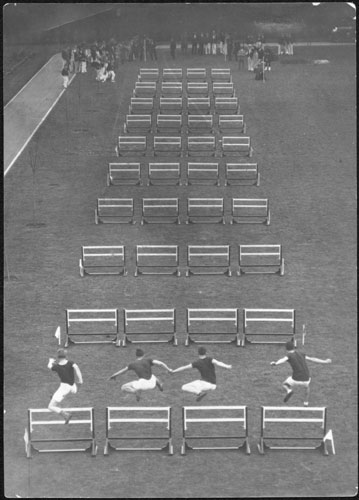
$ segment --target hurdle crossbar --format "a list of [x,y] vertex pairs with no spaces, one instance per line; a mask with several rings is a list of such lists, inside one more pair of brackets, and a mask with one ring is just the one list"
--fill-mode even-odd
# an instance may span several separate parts
[[153,152],[154,156],[162,154],[168,154],[172,155],[175,154],[180,157],[181,153],[182,145],[182,140],[181,136],[171,137],[173,136],[154,136],[154,147]]
[[212,92],[215,97],[235,97],[235,92],[234,87],[232,82],[213,82],[212,87]]
[[231,70],[228,68],[212,68],[211,71],[211,76],[212,82],[231,82],[232,80],[231,74]]
[[157,88],[156,81],[137,81],[135,84],[135,88],[133,92],[133,96],[136,97],[149,97],[154,98],[156,94],[157,90]]
[[[86,344],[109,343],[116,343],[116,345],[120,345],[119,333],[118,310],[116,309],[66,309],[66,320],[65,343],[65,348],[70,344]],[[74,341],[72,337],[87,337],[85,336],[92,337],[103,336],[111,337],[111,340],[94,340]],[[81,325],[85,325],[86,329],[83,327],[81,331]],[[92,328],[95,331],[88,331]]]
[[[124,309],[124,336],[122,344],[125,347],[129,343],[172,343],[177,346],[177,332],[176,311],[173,307],[172,309]],[[170,336],[170,338],[163,339],[153,339],[139,340],[133,337],[139,335],[152,336],[154,335],[163,337],[163,335]],[[151,324],[154,324],[156,331],[154,332],[150,330]],[[141,326],[136,328],[136,324]],[[159,327],[160,323],[163,327]]]
[[225,185],[253,185],[260,186],[260,175],[258,171],[258,163],[228,163],[227,161],[225,169]]
[[118,246],[81,246],[81,257],[79,263],[81,277],[85,277],[85,274],[90,275],[121,275],[125,276],[127,274],[125,258],[125,247],[122,245]]
[[284,259],[282,255],[282,247],[280,244],[274,245],[268,245],[262,244],[260,245],[239,245],[239,265],[238,276],[245,273],[250,274],[279,274],[280,276],[284,275]]
[[[250,455],[250,450],[248,430],[248,414],[246,406],[192,406],[188,407],[182,407],[182,439],[181,454],[185,455],[187,450],[244,450],[246,454]],[[226,423],[227,425],[238,424],[235,435],[192,435],[188,433],[188,424],[200,424],[203,428],[203,424],[212,423]],[[243,439],[242,443],[236,446],[194,446],[188,444],[188,440],[218,440],[216,439],[225,440],[229,439],[234,440]],[[239,412],[238,416],[234,417],[190,417],[191,412],[200,412],[205,414],[214,411],[218,411],[224,414],[227,412]],[[242,425],[245,433],[240,433],[238,429]]]
[[116,184],[125,185],[141,185],[141,164],[137,162],[131,162],[129,163],[109,163],[108,169],[107,180],[107,186],[116,185]]
[[175,131],[176,132],[181,132],[182,126],[182,116],[179,114],[169,115],[171,114],[157,114],[157,121],[156,125],[158,133],[167,133],[171,134]]
[[154,109],[154,98],[152,97],[131,97],[131,102],[129,108],[129,114],[152,114],[152,113]]
[[164,97],[160,97],[160,113],[163,114],[182,114],[183,108],[183,101],[182,97],[173,98]]
[[187,100],[187,110],[188,114],[207,114],[210,112],[211,102],[210,97],[188,97]]
[[182,80],[182,68],[164,68],[162,74],[162,81],[165,82],[175,81]]
[[220,142],[222,148],[221,152],[222,156],[246,156],[251,157],[253,152],[253,148],[251,146],[251,142],[250,137],[246,136],[223,136]]
[[223,274],[229,276],[233,275],[230,268],[231,255],[230,257],[230,245],[187,245],[187,265],[186,276],[195,275],[214,275]]
[[219,115],[219,132],[224,133],[230,131],[234,131],[240,133],[246,133],[246,125],[244,121],[244,116],[236,114],[232,114],[228,115]]
[[225,224],[224,213],[224,198],[188,198],[187,203],[187,217],[186,224],[193,223],[221,223]]
[[142,155],[146,154],[147,146],[147,140],[146,136],[131,136],[128,135],[124,136],[118,136],[118,146],[117,151],[119,156],[130,154],[142,154]]
[[204,115],[194,114],[196,115],[188,115],[188,132],[190,133],[194,132],[195,133],[213,133],[213,115],[208,114]]
[[[248,343],[257,344],[282,344],[291,339],[296,345],[296,311],[293,309],[245,309],[243,311],[243,337],[242,346],[244,346]],[[274,337],[276,340],[266,340],[261,337]],[[249,337],[256,337],[261,340],[249,340]],[[285,340],[278,340],[278,338],[287,337]],[[253,324],[255,329],[250,329]]]
[[[88,437],[42,438],[34,436],[34,427],[38,428],[41,426],[60,425],[64,425],[64,419],[56,420],[35,420],[33,416],[43,414],[50,414],[56,416],[48,409],[28,409],[27,415],[28,413],[27,426],[24,434],[26,458],[32,458],[33,452],[41,453],[60,452],[91,452],[92,457],[96,456],[97,452],[97,447],[95,437],[94,408],[90,407],[83,408],[63,408],[63,411],[74,413],[85,413],[89,416],[77,419],[74,415],[67,425],[89,425],[90,434]],[[76,443],[74,442],[90,443],[89,446],[80,448],[70,448],[56,449],[52,448],[40,449],[35,448],[34,443],[58,443],[60,442],[65,443]]]
[[[238,318],[239,316],[238,309],[234,308],[202,308],[198,309],[190,308],[186,308],[186,332],[185,345],[187,346],[191,343],[236,343],[237,347],[241,345],[239,335],[239,323]],[[192,337],[195,335],[210,335],[231,336],[235,335],[235,339],[223,340],[216,339],[214,340],[197,340]],[[223,331],[223,328],[228,324],[233,327],[233,332]],[[193,331],[193,325],[203,327],[205,331],[201,330]],[[209,328],[209,322],[215,330],[214,331]],[[222,327],[222,331],[219,330]]]
[[135,276],[144,275],[171,275],[180,276],[179,263],[179,250],[178,245],[136,245],[136,261]]
[[207,77],[207,73],[205,68],[187,68],[186,74],[188,82],[193,81],[206,81]]
[[161,96],[164,97],[182,97],[183,88],[182,87],[182,82],[176,81],[171,81],[169,82],[163,81],[161,87]]
[[230,223],[232,224],[236,223],[240,224],[251,223],[270,225],[271,216],[270,212],[269,201],[268,199],[264,199],[232,198],[232,211]]
[[178,198],[142,198],[142,207],[141,224],[150,223],[180,223],[179,216],[179,202]]
[[135,224],[134,217],[134,205],[133,198],[97,198],[97,206],[95,210],[95,224],[104,223],[126,223]]
[[218,114],[240,114],[240,108],[238,100],[238,97],[215,97],[214,107],[214,111]]
[[164,162],[158,163],[154,162],[150,162],[148,168],[148,185],[181,185],[180,168],[180,162]]
[[202,184],[208,185],[213,183],[219,187],[219,166],[218,162],[188,162],[187,169],[187,185]]
[[146,115],[138,114],[130,114],[126,116],[126,120],[124,124],[124,133],[130,133],[134,132],[136,133],[140,132],[143,133],[150,132],[152,127],[152,117],[150,114]]
[[159,69],[157,68],[140,68],[139,79],[140,81],[145,82],[157,82],[159,78]]
[[187,96],[190,97],[190,96],[195,97],[201,96],[202,97],[208,97],[209,91],[209,86],[207,82],[188,82],[186,87],[187,91]]

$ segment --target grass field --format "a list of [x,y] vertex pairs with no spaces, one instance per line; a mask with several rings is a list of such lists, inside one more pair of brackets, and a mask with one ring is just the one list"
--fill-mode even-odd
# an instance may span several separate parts
[[[94,74],[78,75],[5,179],[4,222],[6,267],[4,325],[4,439],[5,495],[40,498],[235,497],[347,496],[356,495],[357,475],[356,191],[355,50],[339,47],[301,48],[300,55],[309,59],[330,59],[329,65],[283,65],[275,63],[266,83],[255,82],[252,74],[237,71],[236,64],[216,59],[180,58],[173,62],[164,52],[158,67],[230,67],[254,149],[253,161],[258,161],[261,178],[260,187],[106,187],[107,163],[114,158],[114,147],[126,114],[139,67],[137,62],[120,67],[116,84],[96,85]],[[270,452],[264,457],[257,453],[261,405],[282,405],[281,381],[290,373],[286,364],[273,369],[269,363],[283,355],[283,347],[272,345],[252,345],[245,348],[213,344],[207,349],[210,355],[234,366],[231,371],[217,369],[218,389],[199,404],[208,405],[247,405],[249,409],[251,456],[235,452],[200,452],[181,457],[181,406],[195,403],[191,397],[182,395],[180,385],[197,377],[193,371],[172,376],[155,369],[165,383],[165,392],[153,391],[144,395],[141,405],[173,406],[175,454],[171,457],[157,452],[113,454],[103,458],[105,407],[111,405],[134,405],[134,399],[120,392],[120,384],[131,379],[130,374],[111,384],[105,379],[134,357],[135,346],[117,349],[110,345],[71,346],[70,357],[80,365],[85,381],[77,396],[67,399],[67,406],[94,406],[99,452],[95,459],[83,454],[59,454],[37,455],[31,460],[25,458],[23,436],[28,408],[45,408],[59,381],[46,367],[48,357],[56,352],[55,328],[64,325],[66,308],[177,308],[179,345],[152,345],[145,347],[150,354],[175,368],[196,359],[197,346],[184,347],[185,307],[290,308],[297,310],[297,325],[307,324],[306,353],[333,360],[332,365],[311,365],[312,381],[311,405],[328,407],[328,423],[335,436],[336,456],[310,452]],[[135,198],[173,196],[182,199],[192,195],[217,197],[268,197],[271,204],[271,225],[94,225],[96,199],[103,195]],[[180,244],[182,253],[187,244],[282,243],[286,266],[285,276],[258,275],[237,277],[216,276],[181,278],[171,276],[133,277],[135,244]],[[123,244],[131,250],[128,277],[80,277],[78,267],[81,245]],[[36,153],[35,190],[29,161]],[[299,406],[303,402],[297,394],[290,402]],[[33,217],[33,196],[37,202]]]

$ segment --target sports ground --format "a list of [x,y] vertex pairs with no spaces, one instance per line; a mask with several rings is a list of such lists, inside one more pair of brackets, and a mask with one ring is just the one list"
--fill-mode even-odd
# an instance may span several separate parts
[[[231,71],[261,176],[260,186],[130,186],[106,186],[107,165],[116,159],[114,152],[141,64],[131,63],[119,68],[115,84],[97,84],[94,74],[77,75],[4,179],[5,293],[4,326],[4,435],[5,496],[34,498],[241,497],[355,496],[357,489],[357,446],[356,155],[356,114],[355,47],[300,47],[297,54],[308,60],[308,64],[274,64],[266,83],[254,81],[253,74],[238,71],[236,63],[213,57],[170,60],[166,51],[161,54],[157,67],[229,67]],[[105,406],[136,406],[135,399],[120,392],[120,384],[132,378],[127,374],[115,382],[106,382],[107,377],[134,359],[135,345],[117,348],[109,344],[70,346],[69,355],[81,368],[85,382],[77,396],[67,399],[68,406],[94,406],[99,451],[95,458],[79,453],[36,455],[30,460],[25,457],[23,437],[28,408],[45,408],[59,381],[45,366],[58,347],[54,335],[57,325],[64,329],[66,308],[171,308],[176,307],[179,345],[155,344],[144,345],[147,353],[174,368],[197,359],[197,346],[184,346],[185,308],[294,308],[297,315],[297,325],[307,325],[305,351],[310,355],[334,360],[331,365],[311,365],[312,387],[310,405],[328,407],[328,427],[333,430],[336,454],[326,456],[314,451],[269,451],[264,457],[257,452],[261,406],[282,405],[281,383],[289,374],[288,365],[272,368],[270,362],[284,356],[283,347],[276,345],[249,345],[244,348],[229,344],[210,344],[207,353],[234,367],[231,371],[217,369],[218,387],[199,404],[208,405],[248,405],[251,455],[233,451],[201,451],[181,456],[181,406],[195,404],[191,396],[181,394],[181,385],[197,377],[193,371],[172,375],[156,369],[164,384],[165,392],[151,391],[142,397],[142,406],[172,406],[174,456],[158,452],[122,452],[103,457]],[[133,197],[135,202],[148,195],[155,197],[249,197],[270,198],[271,225],[169,224],[95,225],[94,213],[97,197]],[[286,266],[284,276],[271,275],[223,276],[134,276],[134,247],[139,244],[179,244],[181,253],[188,244],[232,244],[247,243],[282,243]],[[114,245],[128,246],[128,276],[80,277],[78,265],[81,245]],[[328,59],[330,64],[312,65],[314,59]],[[303,401],[295,394],[290,404],[301,405]],[[143,161],[153,160],[151,153]]]

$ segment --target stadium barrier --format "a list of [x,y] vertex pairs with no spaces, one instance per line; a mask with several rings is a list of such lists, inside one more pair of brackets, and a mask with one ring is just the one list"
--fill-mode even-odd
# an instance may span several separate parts
[[260,223],[270,225],[270,216],[269,199],[254,199],[232,198],[232,217],[230,223]]
[[172,134],[175,132],[180,133],[182,129],[182,118],[181,114],[169,115],[171,114],[157,114],[157,120],[156,125],[158,133],[167,133]]
[[[264,454],[266,450],[317,450],[322,451],[325,455],[329,455],[327,441],[331,441],[332,453],[335,454],[334,441],[331,429],[327,431],[327,407],[271,407],[265,406],[261,408],[261,434],[258,449],[261,454]],[[283,441],[290,442],[297,441],[298,445],[267,444],[268,441],[283,443]],[[316,442],[316,445],[306,446],[300,445],[304,441]]]
[[142,198],[142,207],[141,224],[148,223],[180,223],[179,214],[179,202],[178,198]]
[[207,82],[188,82],[186,87],[187,93],[187,97],[208,97],[209,93],[209,86]]
[[215,156],[216,150],[215,136],[188,136],[187,141],[187,155],[190,156],[205,156],[203,155],[210,156]]
[[188,185],[201,184],[205,185],[210,184],[214,184],[219,186],[219,164],[211,162],[188,162],[187,167],[187,177],[186,184]]
[[145,82],[157,82],[159,78],[159,69],[157,68],[140,68],[139,79],[140,81]]
[[160,105],[159,109],[161,114],[182,114],[183,108],[183,99],[181,98],[176,98],[160,97]]
[[182,68],[164,68],[162,74],[162,81],[165,82],[175,81],[182,80]]
[[[63,411],[74,413],[72,418],[66,426],[66,437],[60,437],[60,434],[51,438],[47,437],[36,437],[34,427],[38,428],[42,426],[64,425],[64,419],[47,409],[28,409],[28,420],[24,435],[26,458],[32,458],[33,452],[41,453],[68,452],[90,452],[92,457],[96,456],[97,452],[97,447],[95,437],[94,408],[62,408]],[[72,443],[74,447],[76,443],[89,443],[88,447],[84,447],[58,448],[35,448],[34,443],[40,444],[45,443],[49,445],[56,443]],[[69,427],[74,425],[82,425],[81,430],[86,430],[87,436],[80,437],[75,435],[74,437],[70,436]],[[39,416],[44,414],[47,416],[51,415],[49,419],[45,420],[36,419],[35,415]],[[76,418],[78,413],[80,418]]]
[[192,114],[209,114],[210,112],[211,106],[211,102],[209,97],[204,97],[200,98],[196,97],[188,97],[187,100],[187,111],[189,115]]
[[225,224],[224,213],[224,198],[188,198],[187,203],[187,217],[186,224],[193,223],[220,223]]
[[129,109],[129,114],[152,114],[154,110],[154,98],[132,97],[131,98]]
[[[65,343],[65,348],[70,345],[81,344],[114,343],[118,346],[120,345],[119,332],[118,313],[117,309],[66,309],[66,320]],[[92,340],[75,341],[72,337],[92,337]],[[97,337],[111,337],[110,340],[97,340]]]
[[161,87],[161,96],[164,97],[182,97],[182,95],[183,91],[182,82],[174,81],[169,82],[163,81]]
[[173,275],[180,276],[179,263],[179,252],[178,245],[136,245],[136,261],[135,276],[141,275]]
[[230,267],[230,245],[188,245],[187,250],[187,265],[186,276],[195,275],[211,275],[224,274],[228,276],[232,275]]
[[160,163],[149,163],[149,172],[148,185],[181,185],[180,170],[180,163],[173,163],[164,162]]
[[142,184],[141,177],[141,164],[137,162],[130,163],[109,163],[108,169],[107,180],[107,186],[119,184],[129,184],[140,185]]
[[136,155],[140,154],[145,155],[147,150],[147,141],[146,136],[131,136],[125,135],[127,136],[119,136],[118,141],[117,152],[118,156],[122,156],[130,154],[131,155],[135,154]]
[[240,108],[238,100],[238,97],[215,97],[214,107],[214,111],[218,114],[240,114]]
[[211,78],[212,82],[229,82],[229,84],[232,80],[231,74],[231,70],[230,69],[212,68],[211,71]]
[[144,81],[144,82],[140,81],[135,83],[135,88],[133,91],[133,97],[144,98],[148,97],[153,98],[156,96],[157,89],[157,85],[155,81],[151,82]]
[[[202,309],[186,308],[186,332],[185,345],[187,346],[191,343],[236,343],[237,347],[241,345],[239,335],[238,309],[232,308],[231,309],[227,308],[216,309],[210,308]],[[220,336],[222,339],[211,340],[203,339],[203,336],[214,336],[212,335]],[[197,340],[192,337],[197,335],[202,336],[202,340]],[[226,339],[222,340],[224,336]],[[233,337],[230,339],[227,337]]]
[[253,152],[251,145],[250,137],[244,136],[224,136],[219,141],[221,145],[221,152],[222,156],[246,156],[251,157]]
[[95,223],[126,223],[135,224],[134,217],[134,205],[133,198],[98,198],[97,201],[97,206],[95,210]]
[[207,133],[213,133],[213,116],[208,114],[206,115],[199,115],[195,114],[188,116],[188,133],[200,133],[202,132]]
[[125,246],[82,246],[81,251],[81,257],[79,263],[81,277],[85,277],[85,274],[90,275],[127,275],[125,256]]
[[246,133],[246,125],[244,121],[244,115],[230,114],[232,115],[219,115],[219,130],[221,133],[225,133],[229,131],[233,131],[239,133]]
[[165,154],[166,155],[172,155],[176,154],[177,156],[181,156],[182,147],[182,143],[181,136],[174,137],[170,136],[154,136],[154,147],[153,152],[154,156]]
[[[247,344],[285,344],[288,340],[293,340],[296,346],[296,311],[293,309],[243,309],[243,337],[242,344],[243,348]],[[249,337],[255,337],[257,340],[249,340]],[[275,340],[267,340],[268,337]]]
[[225,186],[230,185],[253,185],[260,186],[260,175],[258,171],[258,163],[231,163],[227,162],[225,166]]
[[235,97],[235,92],[234,88],[233,83],[223,82],[214,82],[212,85],[212,93],[214,97]]
[[124,133],[147,133],[151,132],[152,126],[152,116],[150,115],[131,114],[126,116],[126,121],[124,124]]
[[[130,343],[171,343],[177,346],[177,340],[176,311],[173,307],[172,309],[135,309],[137,310],[124,309],[124,335],[122,343],[123,347]],[[152,337],[147,340],[138,339],[137,336],[143,336]]]
[[[249,456],[250,450],[248,430],[248,414],[246,406],[191,406],[189,407],[182,407],[182,438],[181,455],[185,455],[187,450],[242,450]],[[216,440],[224,442],[241,440],[241,444],[234,445],[215,446],[211,445],[203,446],[197,446],[189,445],[188,441],[199,441],[206,442]],[[193,435],[189,434],[188,429],[190,423],[190,426],[199,424],[199,428],[206,433],[201,432]],[[228,435],[226,431],[234,426],[235,424],[235,435]],[[221,429],[221,435],[212,431],[213,424],[216,429]],[[240,432],[239,426],[243,426],[243,431]],[[217,416],[212,417],[213,413]]]
[[239,267],[238,276],[245,273],[252,274],[278,274],[282,277],[284,274],[284,259],[282,255],[282,247],[280,244],[274,245],[263,245],[239,245]]
[[187,68],[186,74],[188,82],[193,81],[206,81],[207,77],[207,72],[205,68]]
[[[104,451],[105,457],[112,451],[168,451],[168,455],[173,455],[172,432],[172,407],[106,407],[106,437]],[[113,445],[113,441],[142,442],[142,446],[125,447]],[[145,441],[165,441],[166,445],[158,447],[147,447],[143,446]],[[158,429],[158,424],[165,424],[166,428],[166,432],[164,432],[159,435],[153,434],[151,423]],[[115,436],[110,432],[119,423],[119,427]],[[142,434],[145,430],[145,424],[149,426],[148,434]],[[127,428],[127,430],[120,435],[120,431]],[[129,431],[128,429],[129,424],[131,426]],[[132,431],[133,435],[128,434]],[[131,430],[135,428],[134,432]]]

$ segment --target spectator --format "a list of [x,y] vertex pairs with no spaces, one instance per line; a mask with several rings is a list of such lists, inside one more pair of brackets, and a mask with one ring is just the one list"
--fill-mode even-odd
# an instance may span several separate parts
[[176,42],[173,37],[172,37],[170,41],[170,52],[172,59],[175,59],[176,46]]
[[239,44],[239,48],[237,56],[238,62],[238,69],[240,70],[244,69],[245,65],[245,62],[248,57],[248,52],[246,49],[244,43],[243,45]]
[[181,39],[181,51],[183,55],[186,55],[188,50],[188,36],[186,31],[182,36]]
[[198,38],[196,33],[193,33],[192,40],[192,55],[197,55],[198,49]]
[[69,82],[69,64],[70,63],[66,62],[61,72],[61,74],[63,78],[63,88],[67,89]]
[[210,35],[208,32],[205,34],[204,41],[204,49],[205,55],[210,55],[211,51],[211,42]]

